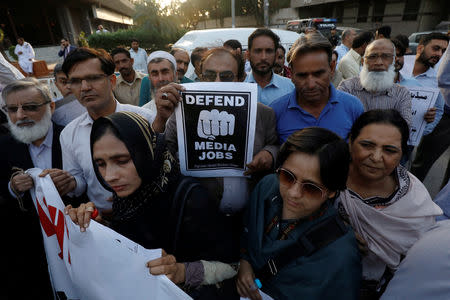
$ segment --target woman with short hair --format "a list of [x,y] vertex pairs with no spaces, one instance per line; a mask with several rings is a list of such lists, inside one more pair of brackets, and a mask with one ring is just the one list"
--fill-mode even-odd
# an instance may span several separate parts
[[315,127],[310,127],[293,133],[282,146],[278,157],[279,167],[276,174],[268,175],[259,182],[252,194],[245,219],[245,226],[242,238],[242,253],[238,275],[237,288],[241,296],[253,299],[262,299],[254,280],[258,279],[262,284],[261,290],[276,299],[357,299],[360,284],[361,272],[360,256],[353,231],[341,221],[333,204],[335,198],[346,186],[349,156],[347,143],[334,133],[326,129]]

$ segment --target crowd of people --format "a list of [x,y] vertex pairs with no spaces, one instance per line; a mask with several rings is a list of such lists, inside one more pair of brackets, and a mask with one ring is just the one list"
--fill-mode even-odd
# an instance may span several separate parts
[[[245,51],[238,40],[229,40],[219,47],[198,47],[190,53],[180,48],[148,53],[133,39],[129,49],[120,46],[108,53],[104,50],[72,46],[64,37],[59,54],[65,61],[54,68],[55,83],[63,97],[54,100],[46,85],[33,78],[20,78],[8,63],[1,60],[2,107],[9,131],[0,137],[0,219],[6,231],[2,260],[5,264],[7,299],[54,299],[39,223],[29,191],[35,184],[25,170],[34,167],[44,170],[39,176],[50,176],[66,206],[66,214],[85,232],[92,218],[147,248],[163,248],[162,257],[146,263],[150,274],[165,275],[195,299],[262,299],[261,291],[275,299],[446,299],[450,298],[449,270],[450,203],[449,168],[446,173],[438,201],[434,202],[422,182],[433,164],[450,145],[450,71],[449,36],[432,32],[420,40],[414,64],[408,71],[402,72],[407,45],[402,37],[390,38],[390,28],[380,27],[375,34],[346,29],[339,38],[334,31],[329,39],[314,30],[303,35],[288,50],[280,45],[280,38],[270,29],[258,28],[248,38],[248,47]],[[174,111],[182,99],[182,93],[190,82],[243,82],[257,84],[257,102],[253,155],[241,177],[187,177],[181,174],[178,159],[178,133]],[[435,104],[424,115],[424,136],[413,159],[414,147],[408,144],[414,112],[409,87],[439,87],[441,91]],[[23,55],[22,69],[29,63],[27,44],[23,40],[17,55]],[[195,70],[191,78],[186,77],[190,62]]]

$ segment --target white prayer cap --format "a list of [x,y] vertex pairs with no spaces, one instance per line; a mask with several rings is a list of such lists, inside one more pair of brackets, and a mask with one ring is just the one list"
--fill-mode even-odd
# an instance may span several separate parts
[[158,50],[160,51],[156,51],[152,52],[148,57],[147,62],[148,65],[153,59],[157,58],[161,58],[169,60],[172,64],[173,64],[175,72],[177,70],[177,66],[175,57],[169,53],[165,51],[162,51]]

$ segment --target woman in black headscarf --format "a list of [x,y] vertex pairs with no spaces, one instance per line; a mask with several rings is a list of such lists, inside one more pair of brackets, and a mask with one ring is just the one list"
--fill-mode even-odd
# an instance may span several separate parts
[[[163,257],[147,263],[153,275],[165,274],[173,281],[178,284],[184,283],[188,288],[211,284],[233,277],[236,272],[229,264],[224,263],[208,262],[208,260],[230,262],[232,258],[227,257],[227,243],[216,229],[217,209],[215,203],[209,200],[206,192],[194,179],[181,176],[178,163],[167,149],[162,135],[155,134],[146,120],[138,114],[129,112],[121,112],[95,120],[91,133],[91,151],[94,168],[98,179],[105,188],[113,192],[112,216],[110,220],[110,226],[119,233],[147,248],[164,248]],[[90,202],[77,208],[66,207],[74,223],[80,224],[81,230],[85,232],[95,205]],[[195,288],[193,296],[200,290]],[[190,263],[178,263],[177,260],[186,262]]]

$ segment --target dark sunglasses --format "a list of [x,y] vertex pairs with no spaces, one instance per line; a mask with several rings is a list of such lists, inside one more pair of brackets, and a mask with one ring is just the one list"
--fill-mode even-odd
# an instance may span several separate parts
[[295,175],[290,171],[281,167],[276,170],[276,172],[278,175],[280,183],[286,187],[291,188],[294,184],[298,182],[301,186],[302,194],[311,199],[322,199],[327,195],[324,189],[312,183],[306,182],[302,182],[298,181]]
[[202,78],[204,81],[213,82],[216,80],[217,76],[217,74],[219,74],[219,78],[221,82],[231,82],[234,80],[235,76],[233,72],[231,71],[225,71],[218,73],[214,71],[210,70],[206,70],[206,71],[202,73]]
[[6,106],[8,105],[3,106],[3,108],[6,112],[11,113],[16,113],[18,110],[20,106],[22,110],[28,112],[34,112],[38,111],[40,107],[47,104],[51,102],[52,101],[48,101],[38,104],[30,104],[15,106]]

